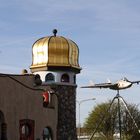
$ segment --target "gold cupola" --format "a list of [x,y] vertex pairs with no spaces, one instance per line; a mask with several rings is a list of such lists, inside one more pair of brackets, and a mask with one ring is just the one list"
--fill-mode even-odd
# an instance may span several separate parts
[[49,70],[53,71],[54,70],[71,70],[75,72],[75,73],[79,73],[81,69],[79,65],[79,50],[77,44],[71,40],[61,36],[56,36],[57,32],[57,31],[55,28],[53,31],[54,36],[49,36],[38,39],[33,45],[32,48],[32,64],[30,68],[31,70],[31,72],[44,71]]

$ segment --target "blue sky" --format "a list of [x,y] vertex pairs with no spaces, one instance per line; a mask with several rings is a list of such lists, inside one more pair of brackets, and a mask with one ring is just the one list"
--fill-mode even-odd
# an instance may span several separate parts
[[[38,39],[45,36],[52,35],[52,31],[54,28],[58,29],[58,35],[64,36],[71,39],[76,42],[80,50],[80,55],[79,62],[82,69],[81,73],[77,77],[77,82],[78,86],[77,93],[77,100],[89,99],[95,97],[97,102],[93,101],[85,102],[81,105],[81,121],[82,123],[93,107],[98,103],[107,101],[115,96],[116,92],[108,90],[88,89],[79,89],[80,86],[88,84],[91,79],[96,83],[105,82],[108,78],[113,82],[123,77],[126,77],[131,80],[140,80],[140,39],[140,0],[131,1],[133,0],[76,0],[67,1],[65,0],[15,0],[0,0],[0,66],[0,73],[20,73],[23,68],[29,69],[32,61],[31,54],[32,44]],[[121,94],[128,103],[140,103],[140,86],[136,85],[129,89],[120,92]]]

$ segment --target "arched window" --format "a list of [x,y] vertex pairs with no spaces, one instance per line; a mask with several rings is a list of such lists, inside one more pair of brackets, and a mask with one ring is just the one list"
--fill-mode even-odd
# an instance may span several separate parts
[[50,128],[49,127],[45,127],[43,130],[43,140],[52,140],[52,133]]
[[61,82],[69,82],[69,75],[67,74],[63,74],[61,78]]
[[33,139],[34,139],[34,124],[35,126],[34,122],[35,124],[34,120],[24,119],[22,121],[21,119],[19,123],[20,125],[19,129],[20,133],[20,140],[30,139],[28,140]]
[[45,78],[45,82],[50,82],[55,81],[55,78],[53,74],[52,73],[48,73]]
[[28,124],[24,124],[23,126],[22,124],[21,131],[22,135],[26,136],[27,138],[30,134],[31,129],[30,126]]

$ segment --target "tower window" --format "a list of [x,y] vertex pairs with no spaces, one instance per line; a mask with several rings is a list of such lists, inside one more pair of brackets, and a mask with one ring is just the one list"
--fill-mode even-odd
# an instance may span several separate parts
[[55,78],[53,74],[52,73],[48,73],[45,78],[45,82],[50,82],[55,81]]
[[68,79],[70,79],[68,74],[63,74],[61,78],[61,82],[69,82],[70,80]]

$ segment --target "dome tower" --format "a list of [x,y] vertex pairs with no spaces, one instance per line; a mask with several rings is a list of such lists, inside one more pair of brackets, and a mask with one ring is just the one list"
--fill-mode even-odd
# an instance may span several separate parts
[[33,45],[32,48],[32,64],[30,68],[32,73],[37,74],[39,74],[43,83],[48,83],[46,84],[53,83],[60,83],[75,84],[75,74],[79,73],[80,72],[79,61],[79,50],[77,44],[71,40],[61,36],[56,36],[57,31],[55,28],[53,31],[54,35],[53,36],[49,36],[38,39]]
[[49,36],[38,39],[33,45],[32,48],[32,64],[30,68],[32,73],[35,74],[39,74],[42,81],[42,85],[45,86],[49,85],[57,95],[57,101],[54,97],[52,102],[56,102],[56,107],[55,107],[58,120],[57,121],[56,128],[55,132],[52,133],[56,136],[52,136],[54,140],[66,140],[68,139],[73,140],[77,140],[76,129],[76,78],[76,74],[80,73],[81,67],[80,69],[79,62],[79,50],[77,44],[71,40],[62,36],[57,36],[57,31],[55,28],[53,31],[53,36]]

